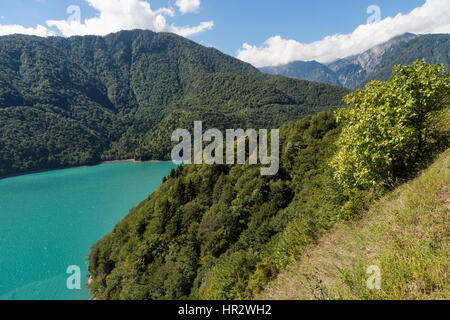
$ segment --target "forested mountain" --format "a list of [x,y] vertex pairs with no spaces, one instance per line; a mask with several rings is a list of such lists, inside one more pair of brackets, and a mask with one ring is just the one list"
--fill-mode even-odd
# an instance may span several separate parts
[[416,37],[400,46],[395,52],[386,56],[381,63],[377,66],[376,70],[367,77],[366,81],[377,80],[381,80],[385,81],[389,79],[391,75],[392,66],[397,65],[409,65],[419,58],[425,58],[429,63],[438,64],[443,64],[445,69],[448,71],[450,70],[450,35],[448,34],[442,35],[428,35]]
[[369,80],[381,80],[385,81],[390,78],[392,69],[395,64],[408,65],[414,62],[415,60],[425,58],[429,63],[443,64],[447,71],[450,65],[450,34],[417,35],[407,33],[406,34],[396,37],[361,54],[345,58],[326,64],[320,64],[314,61],[310,62],[304,62],[300,61],[275,67],[267,67],[259,69],[265,73],[281,75],[289,77],[338,85],[352,89],[360,87]]
[[120,32],[103,37],[96,36],[56,37],[42,38],[22,35],[0,36],[0,176],[33,170],[55,168],[96,163],[105,160],[130,158],[143,159],[166,159],[170,148],[170,136],[173,130],[179,127],[190,129],[194,120],[202,120],[206,126],[221,128],[252,127],[274,128],[289,120],[299,119],[309,114],[342,105],[341,98],[348,91],[336,87],[266,75],[249,65],[211,48],[207,48],[174,34],[136,30]]

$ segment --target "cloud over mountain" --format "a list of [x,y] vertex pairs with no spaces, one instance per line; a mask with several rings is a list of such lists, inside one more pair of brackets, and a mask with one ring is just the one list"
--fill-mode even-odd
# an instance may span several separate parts
[[[74,19],[62,20],[46,20],[48,28],[40,25],[35,28],[28,28],[18,25],[0,25],[0,35],[5,35],[14,33],[18,33],[45,36],[56,35],[49,28],[56,27],[63,36],[83,35],[104,35],[122,30],[141,29],[146,29],[158,32],[163,31],[173,32],[186,37],[191,35],[209,30],[214,27],[214,21],[204,21],[195,26],[177,26],[168,22],[168,18],[173,18],[175,15],[175,10],[171,7],[153,10],[149,2],[142,0],[85,0],[89,6],[98,11],[97,15],[91,18],[87,18],[83,21]],[[200,7],[200,0],[178,0],[175,5],[179,7],[181,13],[195,12]]]
[[271,37],[260,46],[244,43],[242,49],[238,51],[237,58],[250,63],[257,67],[281,65],[300,60],[307,61],[315,60],[324,63],[348,56],[361,53],[396,36],[408,32],[418,34],[441,33],[450,33],[450,0],[427,0],[425,4],[413,10],[407,14],[399,14],[394,17],[388,17],[376,23],[361,25],[349,34],[338,34],[326,37],[321,40],[309,44],[305,44],[295,40],[283,38],[279,35]]
[[25,34],[39,36],[45,37],[55,35],[53,32],[49,30],[45,27],[41,25],[38,25],[34,28],[27,28],[21,25],[1,25],[0,23],[0,36],[2,36],[12,34]]

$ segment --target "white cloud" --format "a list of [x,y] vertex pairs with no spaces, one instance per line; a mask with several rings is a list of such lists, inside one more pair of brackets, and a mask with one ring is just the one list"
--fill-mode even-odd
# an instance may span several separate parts
[[[54,27],[58,29],[62,35],[66,36],[81,35],[104,35],[122,30],[141,29],[149,29],[157,32],[164,31],[173,32],[185,37],[189,36],[212,29],[214,26],[214,21],[208,21],[202,22],[196,26],[178,26],[167,23],[167,18],[173,18],[175,14],[174,8],[161,8],[156,10],[152,10],[150,3],[144,0],[85,0],[89,5],[98,11],[97,16],[85,19],[83,22],[72,19],[64,20],[47,20],[46,23],[48,27]],[[35,35],[44,37],[57,35],[45,26],[38,25],[34,28],[29,28],[19,25],[4,25],[0,24],[0,35],[5,35],[18,33],[22,34]],[[192,12],[198,9],[200,2],[199,0],[189,1],[181,1],[180,8],[180,12]]]
[[197,12],[200,6],[200,0],[177,0],[175,3],[175,4],[179,9],[182,14],[190,13],[194,13]]
[[274,66],[300,60],[314,60],[325,63],[348,56],[361,53],[396,36],[408,32],[418,34],[443,33],[450,33],[450,0],[427,0],[425,4],[404,15],[400,13],[394,17],[388,17],[374,24],[361,25],[349,34],[339,34],[328,36],[321,40],[308,44],[304,44],[295,40],[284,39],[280,36],[274,36],[265,41],[262,46],[254,46],[244,42],[242,49],[238,51],[237,57],[258,67],[267,66]]
[[25,34],[38,36],[45,37],[55,35],[55,34],[42,25],[38,25],[34,28],[30,27],[30,29],[20,25],[1,25],[0,23],[0,36],[8,35],[13,34]]
[[180,35],[184,37],[187,37],[192,35],[198,33],[208,30],[210,30],[214,27],[214,23],[213,21],[210,21],[206,22],[201,22],[198,26],[192,27],[189,26],[179,27],[172,25],[169,27],[169,31],[173,32]]
[[197,27],[186,26],[180,27],[167,23],[167,17],[174,17],[175,13],[172,8],[164,8],[153,10],[148,2],[143,0],[85,0],[88,4],[99,12],[97,16],[92,18],[86,19],[82,22],[78,21],[54,20],[49,20],[46,22],[49,27],[56,27],[64,36],[81,35],[104,35],[122,30],[141,29],[147,29],[155,31],[168,31],[177,33],[183,36],[188,36],[211,29],[214,24],[212,21],[200,23]]

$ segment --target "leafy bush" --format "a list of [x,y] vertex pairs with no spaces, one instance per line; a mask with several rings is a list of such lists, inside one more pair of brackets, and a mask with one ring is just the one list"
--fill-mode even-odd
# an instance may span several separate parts
[[381,183],[391,184],[399,180],[403,180],[409,177],[425,164],[436,152],[436,141],[430,139],[433,129],[431,121],[438,111],[449,106],[450,98],[450,74],[444,71],[443,66],[429,65],[424,60],[415,62],[412,66],[398,66],[394,68],[394,76],[387,82],[374,81],[366,85],[366,88],[347,95],[344,99],[350,106],[337,111],[337,119],[343,126],[342,133],[337,142],[338,150],[331,163],[336,170],[335,176],[339,183],[349,192],[356,189],[366,189]]

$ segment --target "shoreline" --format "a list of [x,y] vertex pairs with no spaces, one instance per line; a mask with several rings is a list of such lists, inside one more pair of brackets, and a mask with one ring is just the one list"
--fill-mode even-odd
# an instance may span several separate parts
[[99,165],[104,164],[125,163],[158,163],[173,162],[169,160],[148,160],[144,161],[133,159],[127,159],[125,160],[114,160],[104,161],[100,163],[99,164]]
[[26,175],[53,171],[69,169],[83,168],[88,167],[92,167],[104,164],[128,163],[156,163],[173,162],[169,160],[150,160],[142,161],[134,159],[126,159],[124,160],[112,160],[104,161],[94,164],[74,166],[72,166],[57,168],[46,169],[36,170],[18,173],[9,174],[4,176],[0,176],[0,181],[4,179],[16,177]]

